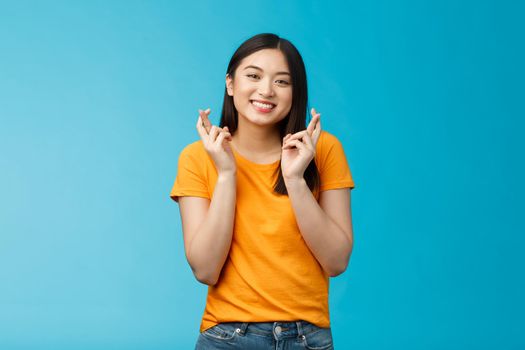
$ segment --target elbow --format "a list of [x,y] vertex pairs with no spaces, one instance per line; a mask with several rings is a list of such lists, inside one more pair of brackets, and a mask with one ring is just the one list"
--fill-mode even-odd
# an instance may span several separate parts
[[189,253],[186,253],[186,257],[194,276],[198,282],[207,285],[212,286],[216,284],[218,280],[219,275],[208,269],[204,269],[198,265],[196,261],[191,257]]
[[342,264],[340,265],[331,267],[327,269],[327,273],[329,276],[330,277],[335,277],[341,274],[346,271],[347,267],[348,264]]
[[335,277],[345,272],[348,266],[350,258],[352,251],[352,247],[350,247],[350,248],[344,256],[343,258],[338,261],[334,261],[331,265],[327,267],[326,271],[330,278],[331,277]]
[[212,273],[202,271],[198,271],[194,270],[194,275],[197,280],[198,281],[203,284],[210,286],[214,286],[218,281],[218,276]]
[[209,286],[213,286],[217,283],[217,279],[204,277],[196,277],[197,280],[201,283]]

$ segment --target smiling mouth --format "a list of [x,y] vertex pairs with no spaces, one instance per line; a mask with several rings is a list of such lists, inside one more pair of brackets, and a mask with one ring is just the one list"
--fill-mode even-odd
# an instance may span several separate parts
[[267,112],[268,112],[274,109],[276,105],[274,104],[263,103],[255,100],[250,100],[250,102],[258,111]]

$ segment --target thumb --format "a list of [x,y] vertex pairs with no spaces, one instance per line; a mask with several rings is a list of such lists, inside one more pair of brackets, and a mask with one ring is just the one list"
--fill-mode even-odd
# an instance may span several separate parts
[[[229,132],[229,130],[227,126],[226,125],[223,129],[225,130],[223,131]],[[231,136],[229,136],[228,135],[227,140],[231,141]]]

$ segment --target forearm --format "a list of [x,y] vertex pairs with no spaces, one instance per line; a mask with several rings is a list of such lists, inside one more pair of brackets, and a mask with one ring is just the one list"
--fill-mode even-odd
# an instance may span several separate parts
[[215,187],[210,206],[206,215],[205,219],[200,226],[190,246],[188,258],[193,271],[198,280],[207,284],[215,284],[219,276],[230,249],[233,231],[236,199],[236,174],[219,174]]
[[304,179],[293,180],[285,180],[289,198],[291,202],[298,226],[303,237],[309,248],[324,270],[331,276],[335,276],[343,272],[346,268],[351,254],[353,243],[342,229],[325,213],[316,200]]

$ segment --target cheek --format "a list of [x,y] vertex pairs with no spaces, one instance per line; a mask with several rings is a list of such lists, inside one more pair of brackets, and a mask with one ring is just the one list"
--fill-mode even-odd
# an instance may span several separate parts
[[282,104],[287,111],[288,111],[291,109],[292,101],[292,94],[290,93],[282,97],[281,102],[282,100]]
[[292,90],[293,89],[289,88],[282,94],[282,99],[288,102],[289,103],[291,103],[293,95]]
[[233,103],[236,110],[242,109],[241,108],[241,100],[238,95],[234,95],[233,99]]
[[252,94],[251,90],[245,86],[237,86],[237,87],[234,94],[234,102],[235,100],[236,104],[249,103],[249,98]]

